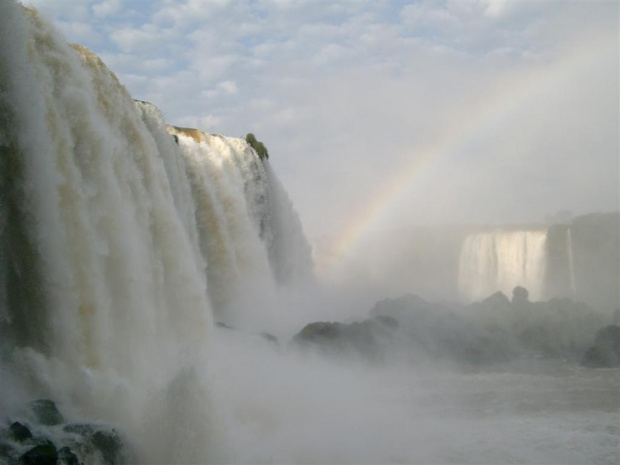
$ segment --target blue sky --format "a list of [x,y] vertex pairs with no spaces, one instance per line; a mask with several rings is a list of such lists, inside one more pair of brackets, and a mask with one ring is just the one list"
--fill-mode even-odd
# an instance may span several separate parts
[[388,186],[396,176],[432,146],[438,151],[383,210],[376,227],[394,228],[423,223],[475,221],[517,222],[542,220],[544,216],[566,208],[578,213],[619,208],[619,3],[615,1],[395,1],[205,0],[161,1],[124,0],[26,0],[54,22],[70,41],[86,45],[104,60],[135,98],[149,101],[160,107],[169,123],[234,136],[253,132],[269,147],[272,163],[290,194],[311,239],[336,234]]

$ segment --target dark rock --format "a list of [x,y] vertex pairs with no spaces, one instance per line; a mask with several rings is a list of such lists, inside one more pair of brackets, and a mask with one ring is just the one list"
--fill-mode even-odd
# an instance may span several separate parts
[[73,453],[69,447],[66,446],[61,448],[58,452],[58,456],[61,464],[64,465],[82,465],[77,456]]
[[518,286],[514,288],[513,292],[512,303],[515,304],[522,304],[528,302],[529,302],[529,292],[524,287]]
[[581,360],[581,365],[596,368],[613,367],[620,367],[620,326],[614,325],[610,325],[598,331],[593,346],[588,349]]
[[234,330],[234,328],[230,326],[223,322],[216,322],[216,327],[229,330]]
[[64,422],[64,418],[57,408],[56,404],[52,400],[46,399],[38,399],[30,402],[30,406],[31,410],[35,416],[38,423],[47,426],[54,426]]
[[301,348],[307,348],[312,347],[316,348],[325,355],[355,354],[368,361],[380,361],[387,346],[398,326],[398,322],[393,317],[382,316],[348,324],[337,322],[317,322],[306,325],[292,340],[292,344]]
[[12,464],[17,463],[17,459],[19,455],[18,451],[11,445],[5,442],[0,441],[0,463],[5,463]]
[[263,339],[277,346],[279,346],[279,342],[277,338],[273,335],[269,333],[265,332],[261,332],[260,335]]
[[101,452],[104,459],[108,464],[116,464],[121,462],[120,457],[123,444],[121,439],[117,432],[113,429],[109,430],[99,430],[93,435],[91,439],[95,447]]
[[344,324],[337,322],[314,322],[306,325],[294,338],[295,341],[304,343],[309,342],[318,342],[331,341],[335,340],[342,335]]
[[480,302],[480,306],[484,308],[496,310],[503,310],[511,308],[511,303],[506,296],[502,292],[498,291],[489,297]]
[[428,302],[419,296],[412,294],[407,294],[395,299],[384,299],[377,302],[369,314],[372,316],[385,316],[393,318],[400,322],[407,320],[411,315],[419,312],[434,311],[434,305]]
[[86,438],[90,438],[98,429],[96,425],[85,423],[71,423],[73,424],[68,424],[63,427],[63,431],[70,433],[78,434]]
[[578,363],[582,358],[585,352],[592,344],[598,330],[608,323],[608,317],[605,313],[597,311],[582,302],[567,298],[554,298],[547,301],[531,302],[531,309],[526,318],[515,320],[510,328],[516,336],[519,344],[529,356],[560,358],[566,360],[572,360]]
[[474,315],[480,311],[496,314],[512,313],[513,306],[504,294],[498,292],[483,301],[464,307],[453,304],[429,302],[416,295],[410,294],[394,299],[386,299],[377,303],[370,314],[375,315],[389,316],[397,321],[400,337],[396,339],[399,349],[405,352],[414,360],[427,357],[448,359],[461,363],[478,365],[484,363],[497,363],[509,360],[515,356],[513,337],[497,324],[488,324],[487,319],[479,320]]
[[86,446],[92,446],[100,452],[106,464],[117,464],[122,462],[123,441],[115,429],[99,425],[85,424],[71,424],[67,425],[62,429],[66,432],[78,434],[85,440]]
[[24,441],[33,437],[31,432],[28,427],[18,422],[13,422],[9,428],[10,434],[13,440],[20,443]]
[[387,327],[392,329],[396,329],[400,326],[399,325],[398,321],[394,318],[389,316],[378,316],[380,317],[376,317],[376,321],[377,321]]
[[57,465],[58,461],[58,453],[55,446],[51,442],[47,441],[47,443],[38,445],[30,449],[19,458],[19,465]]

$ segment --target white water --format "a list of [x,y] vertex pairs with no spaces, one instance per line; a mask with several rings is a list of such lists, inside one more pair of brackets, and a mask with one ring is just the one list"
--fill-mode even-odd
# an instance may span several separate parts
[[[149,451],[146,457],[151,460],[200,462],[218,457],[206,377],[205,359],[209,353],[213,319],[258,329],[270,327],[280,269],[293,270],[292,277],[312,274],[310,252],[298,221],[274,175],[243,140],[207,135],[199,143],[182,135],[176,145],[155,106],[135,102],[101,61],[85,48],[69,46],[59,34],[35,12],[11,2],[0,3],[0,91],[2,163],[7,176],[3,176],[2,221],[2,333],[10,336],[3,339],[3,374],[29,372],[26,383],[33,394],[54,397],[71,416],[118,422]],[[164,435],[153,434],[154,429],[171,421],[176,426]],[[2,405],[11,405],[13,393],[7,388]],[[287,247],[305,246],[302,252],[287,254]],[[286,242],[278,239],[283,233],[297,235]],[[294,225],[284,231],[286,221]]]
[[571,296],[574,298],[576,294],[575,270],[572,237],[571,229],[567,227],[566,232],[566,237],[568,260],[569,272],[570,286]]
[[539,300],[544,297],[544,283],[546,267],[546,231],[492,231],[468,235],[462,246],[459,264],[459,290],[461,297],[464,301],[473,301],[483,299],[498,291],[511,297],[513,289],[517,286],[525,287],[529,292],[530,300]]
[[[617,463],[617,370],[590,371],[578,368],[476,372],[459,372],[398,366],[376,369],[354,363],[328,363],[281,350],[248,333],[277,326],[287,308],[277,305],[281,284],[289,286],[311,274],[310,252],[291,204],[267,163],[260,163],[242,140],[171,129],[180,139],[176,145],[155,106],[134,102],[114,77],[87,49],[74,50],[32,11],[25,16],[15,2],[0,3],[0,183],[0,247],[1,419],[23,400],[41,396],[54,398],[70,421],[107,421],[121,429],[143,463]],[[246,333],[213,328],[213,319],[246,328]]]

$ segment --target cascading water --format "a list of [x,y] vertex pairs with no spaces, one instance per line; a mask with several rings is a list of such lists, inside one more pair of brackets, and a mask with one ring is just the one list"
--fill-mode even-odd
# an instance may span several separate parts
[[[273,307],[276,289],[279,284],[300,282],[311,277],[312,265],[310,248],[303,234],[300,223],[283,189],[266,161],[261,160],[253,149],[242,139],[207,134],[196,130],[169,126],[168,130],[176,139],[187,170],[197,208],[197,219],[200,247],[207,264],[209,294],[217,319],[229,325],[258,329],[271,326],[269,309]],[[248,315],[247,307],[255,309]]]
[[525,287],[529,291],[531,299],[538,300],[543,296],[546,265],[546,231],[492,231],[473,234],[469,235],[465,240],[462,247],[459,263],[459,275],[458,279],[460,296],[465,301],[479,300],[487,297],[495,292],[500,291],[510,296],[513,289],[517,286]]
[[569,278],[571,297],[575,298],[576,292],[575,272],[574,257],[572,239],[572,235],[570,227],[566,229],[566,245],[568,260]]
[[[0,463],[29,463],[22,458],[39,447],[34,441],[49,440],[58,448],[69,443],[83,464],[125,463],[107,459],[78,433],[64,428],[66,422],[82,428],[119,428],[134,463],[618,463],[618,370],[593,372],[569,363],[538,360],[530,372],[519,362],[516,372],[483,368],[480,356],[498,349],[500,358],[519,337],[544,348],[569,347],[592,336],[606,318],[582,307],[558,301],[508,312],[493,312],[494,325],[485,306],[478,306],[484,320],[460,318],[443,305],[411,308],[419,338],[393,339],[393,344],[407,343],[405,360],[399,361],[400,350],[381,352],[387,329],[403,336],[407,328],[389,317],[381,322],[379,340],[364,322],[331,325],[354,329],[346,345],[381,355],[366,362],[342,352],[343,359],[325,361],[317,354],[283,350],[268,335],[249,334],[285,320],[273,308],[293,308],[303,299],[309,307],[333,310],[333,302],[303,291],[292,306],[288,290],[312,275],[311,253],[292,205],[269,165],[242,140],[204,134],[197,130],[166,127],[159,109],[145,102],[134,102],[112,73],[87,49],[69,46],[35,11],[24,9],[14,1],[0,0],[0,390]],[[524,284],[535,300],[545,268],[546,231],[484,233],[470,236],[462,247],[460,288],[470,298]],[[476,359],[476,370],[434,371],[435,357],[416,368],[405,361],[428,349],[439,355],[445,350]],[[47,426],[27,412],[15,412],[39,396],[54,399],[66,417],[64,423]],[[592,227],[572,228],[578,286],[584,245]],[[22,442],[14,435],[12,420],[23,420],[36,438]],[[563,229],[556,247],[558,268],[566,257]],[[524,315],[533,332],[515,332],[514,320]],[[339,351],[342,332],[321,332]],[[448,342],[445,346],[423,336],[427,326]],[[246,331],[212,328],[218,320]]]
[[[312,275],[310,253],[299,223],[274,176],[245,141],[175,130],[178,144],[167,131],[159,111],[149,103],[135,102],[100,60],[85,48],[70,45],[34,11],[6,1],[0,3],[0,154],[2,195],[0,199],[0,324],[3,378],[14,377],[24,382],[31,395],[46,395],[59,401],[71,416],[119,423],[143,444],[145,459],[167,462],[201,462],[218,459],[217,435],[209,431],[212,412],[205,376],[213,318],[240,325],[267,324],[281,270],[297,267],[298,275]],[[7,384],[0,410],[10,409],[12,398]],[[155,430],[168,421],[176,426],[159,436]],[[286,229],[281,218],[294,218],[294,227]],[[301,246],[297,255],[286,252],[291,247]]]

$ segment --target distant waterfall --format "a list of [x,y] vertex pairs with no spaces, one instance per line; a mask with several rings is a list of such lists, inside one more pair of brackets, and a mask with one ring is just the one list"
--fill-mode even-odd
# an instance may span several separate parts
[[576,293],[575,270],[574,256],[572,240],[572,235],[570,227],[566,229],[566,244],[568,260],[569,274],[570,287],[571,297],[575,297]]
[[510,297],[515,286],[522,286],[529,290],[531,300],[535,300],[543,297],[546,265],[546,247],[547,231],[492,231],[472,234],[466,238],[462,247],[459,263],[459,290],[461,298],[466,301],[480,300],[487,297],[495,292],[501,291]]
[[[0,4],[0,28],[6,41],[0,44],[0,354],[0,378],[8,372],[28,373],[28,387],[58,400],[73,415],[122,423],[138,438],[165,422],[176,425],[152,445],[153,461],[203,462],[207,454],[214,460],[216,438],[206,430],[211,412],[206,386],[204,360],[210,349],[210,334],[213,320],[254,327],[268,326],[278,286],[312,276],[311,254],[296,214],[272,170],[243,140],[205,134],[195,130],[167,129],[160,112],[152,105],[135,101],[96,55],[81,46],[71,46],[35,11],[4,0]],[[168,448],[166,444],[185,444],[195,438],[192,446]],[[11,386],[3,385],[7,397]],[[185,450],[197,456],[183,456]]]

